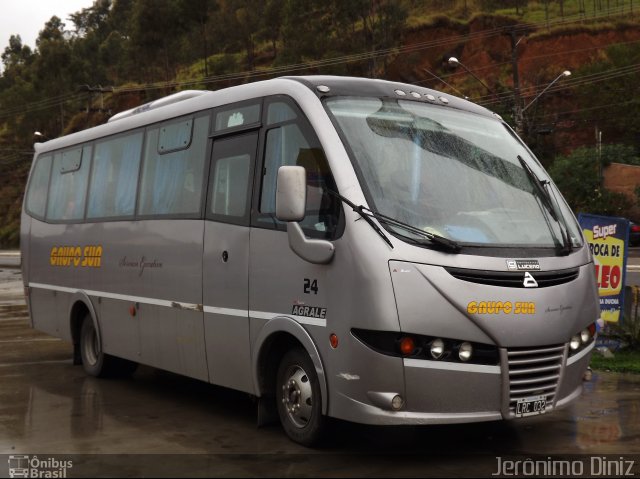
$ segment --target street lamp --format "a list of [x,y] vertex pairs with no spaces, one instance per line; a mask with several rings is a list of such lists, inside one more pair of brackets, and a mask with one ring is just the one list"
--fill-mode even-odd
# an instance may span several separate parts
[[39,131],[36,131],[32,134],[39,139],[42,139],[43,141],[47,141],[50,139],[44,135],[44,134]]
[[552,86],[563,77],[567,77],[571,75],[571,73],[569,70],[565,70],[557,77],[550,83],[530,102],[523,108],[519,108],[519,102],[515,102],[515,112],[514,116],[516,133],[521,136],[524,132],[524,112],[546,92]]
[[487,91],[493,95],[495,95],[495,94],[491,88],[487,85],[477,76],[462,63],[455,57],[450,57],[448,60],[449,65],[453,66],[454,67],[461,66],[465,71],[471,75],[480,83],[487,89]]
[[565,70],[557,77],[540,93],[530,102],[522,109],[523,114],[538,98],[539,98],[552,86],[563,77],[567,77],[571,75],[571,73],[569,70]]

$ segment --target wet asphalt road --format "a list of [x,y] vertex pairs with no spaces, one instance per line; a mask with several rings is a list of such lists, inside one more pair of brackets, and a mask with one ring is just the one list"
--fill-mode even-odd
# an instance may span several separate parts
[[0,475],[9,475],[2,455],[37,455],[42,459],[50,456],[74,461],[75,468],[67,471],[67,477],[87,476],[170,476],[331,477],[354,476],[388,477],[407,476],[420,477],[489,476],[497,470],[497,456],[534,457],[541,454],[543,458],[580,454],[617,461],[621,454],[633,454],[635,476],[640,475],[640,375],[595,373],[578,402],[564,410],[521,421],[412,428],[376,428],[334,421],[326,446],[312,451],[290,442],[278,426],[255,428],[256,408],[249,396],[142,366],[131,379],[101,380],[85,376],[82,368],[71,365],[71,345],[30,329],[18,270],[0,269]]

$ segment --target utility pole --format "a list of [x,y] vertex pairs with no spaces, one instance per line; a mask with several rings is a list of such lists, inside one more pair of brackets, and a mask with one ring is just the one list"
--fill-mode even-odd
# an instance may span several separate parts
[[[92,113],[109,113],[112,111],[109,109],[105,109],[104,104],[104,93],[108,93],[114,91],[113,87],[103,87],[99,85],[94,87],[87,85],[82,85],[79,87],[79,91],[86,91],[88,92],[86,109],[84,110],[87,114]],[[93,99],[96,94],[100,94],[100,108],[96,108],[92,107]],[[89,120],[89,116],[87,116],[87,125]]]
[[597,152],[598,164],[598,183],[601,188],[603,185],[603,175],[602,152],[602,131],[596,125],[595,130],[596,148]]

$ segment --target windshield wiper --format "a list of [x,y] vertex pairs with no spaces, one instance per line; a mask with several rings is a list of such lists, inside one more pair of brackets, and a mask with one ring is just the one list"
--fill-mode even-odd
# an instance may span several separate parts
[[542,199],[551,215],[556,222],[559,222],[559,219],[551,200],[550,196],[545,188],[543,183],[531,169],[524,159],[519,155],[517,157],[520,163],[528,178],[535,188],[539,194],[539,197]]
[[560,222],[561,230],[563,237],[563,249],[561,250],[561,254],[566,255],[570,254],[573,248],[573,244],[571,238],[569,228],[565,218],[562,214],[560,210],[559,204],[554,190],[551,186],[550,181],[544,180],[544,185],[547,190],[551,192],[549,196],[553,195],[553,201],[558,211],[558,214],[561,220]]
[[[527,163],[519,154],[517,157],[522,167],[530,181],[538,192],[540,197],[554,220],[559,224],[562,241],[562,247],[559,252],[563,255],[568,255],[572,250],[572,244],[568,226],[555,200],[555,194],[551,188],[549,180],[540,180]],[[553,200],[549,190],[554,195]]]
[[369,208],[362,205],[356,205],[345,197],[334,191],[327,189],[329,193],[339,199],[350,207],[369,223],[376,232],[393,248],[393,246],[388,238],[372,220],[373,217],[381,223],[394,227],[399,228],[417,235],[422,236],[422,239],[418,238],[413,238],[403,235],[399,235],[419,245],[427,245],[450,252],[456,253],[461,250],[460,244],[455,241],[434,233],[428,232],[421,229],[385,215],[374,211]]

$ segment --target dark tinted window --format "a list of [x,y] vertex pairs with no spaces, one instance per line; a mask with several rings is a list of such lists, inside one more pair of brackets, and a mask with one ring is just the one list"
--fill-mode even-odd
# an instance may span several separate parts
[[29,185],[29,189],[26,198],[26,209],[28,213],[40,219],[44,218],[46,209],[47,194],[52,160],[51,156],[42,156],[37,159],[31,175],[31,179]]

